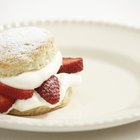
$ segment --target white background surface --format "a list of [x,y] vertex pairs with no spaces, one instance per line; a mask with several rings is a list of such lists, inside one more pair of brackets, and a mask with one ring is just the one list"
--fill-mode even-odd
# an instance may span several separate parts
[[[109,22],[127,25],[129,26],[140,27],[140,0],[0,0],[0,24],[14,22],[19,21],[38,20],[38,19],[42,20],[51,19],[77,19],[92,20]],[[38,139],[43,140],[47,139],[52,140],[56,140],[54,139],[60,140],[65,139],[72,140],[70,139],[77,140],[93,140],[91,139],[100,140],[140,140],[140,122],[137,122],[119,127],[102,130],[96,131],[85,132],[71,133],[35,133],[15,131],[0,129],[0,139],[3,140],[26,140],[30,139],[36,140]]]
[[140,0],[0,0],[0,23],[5,23],[13,21],[31,20],[42,19],[42,20],[47,19],[80,19],[105,21],[109,22],[125,24],[129,25],[134,26],[140,27]]

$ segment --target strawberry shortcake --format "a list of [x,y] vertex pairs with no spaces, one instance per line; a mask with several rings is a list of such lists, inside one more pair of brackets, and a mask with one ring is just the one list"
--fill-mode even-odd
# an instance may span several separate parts
[[46,29],[35,27],[20,27],[18,28],[8,29],[0,33],[0,113],[7,114],[23,116],[32,115],[40,115],[57,109],[66,105],[70,98],[72,91],[72,87],[77,84],[81,83],[81,78],[80,73],[83,69],[83,58],[64,58],[61,53],[56,47],[54,39],[50,31]]

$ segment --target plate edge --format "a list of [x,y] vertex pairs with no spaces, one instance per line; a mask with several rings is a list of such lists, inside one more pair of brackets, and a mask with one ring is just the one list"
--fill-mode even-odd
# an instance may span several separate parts
[[2,31],[6,29],[17,27],[26,26],[40,25],[51,24],[91,24],[103,26],[107,26],[116,28],[120,28],[128,30],[132,30],[138,32],[140,32],[140,28],[139,27],[131,26],[126,24],[122,24],[110,22],[103,21],[89,20],[81,20],[73,19],[67,20],[63,19],[65,20],[31,20],[25,21],[13,22],[5,24],[0,25],[0,31]]

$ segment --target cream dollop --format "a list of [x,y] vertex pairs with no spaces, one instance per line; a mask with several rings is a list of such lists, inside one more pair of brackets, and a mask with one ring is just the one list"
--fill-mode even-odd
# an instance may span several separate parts
[[59,73],[61,74],[57,74],[54,76],[58,77],[59,82],[60,86],[60,98],[59,102],[53,105],[44,100],[35,90],[34,93],[32,97],[33,98],[31,98],[24,100],[17,100],[9,110],[9,111],[14,108],[15,109],[19,110],[20,111],[24,111],[32,109],[38,107],[43,106],[47,106],[51,108],[53,108],[60,104],[61,104],[61,103],[65,96],[66,92],[66,90],[70,87],[72,87],[80,83],[81,83],[81,76],[78,74],[73,74]]
[[21,74],[20,75],[6,78],[0,78],[0,82],[1,82],[12,87],[20,89],[34,89],[38,87],[46,80],[52,75],[56,74],[62,64],[62,56],[60,52],[57,52],[57,53],[53,60],[45,67],[39,70],[35,71],[26,72]]

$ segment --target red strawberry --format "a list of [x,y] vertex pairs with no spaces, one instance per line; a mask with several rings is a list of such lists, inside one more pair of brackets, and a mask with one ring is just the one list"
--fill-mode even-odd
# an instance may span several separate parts
[[4,95],[14,99],[24,99],[31,98],[33,94],[33,90],[24,90],[11,87],[0,82],[0,95]]
[[59,73],[74,73],[79,72],[83,70],[83,59],[81,58],[63,58],[63,63],[58,72]]
[[52,75],[49,79],[44,82],[41,86],[36,89],[36,90],[40,95],[40,96],[48,102],[52,104],[54,104],[58,102],[60,98],[60,88],[58,78],[56,76]]
[[0,113],[2,113],[8,111],[8,110],[12,105],[15,101],[15,100],[10,98],[6,96],[0,95]]

